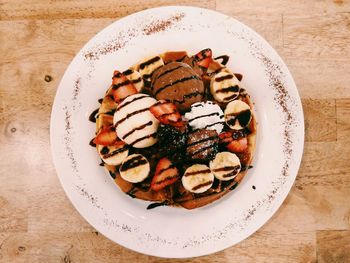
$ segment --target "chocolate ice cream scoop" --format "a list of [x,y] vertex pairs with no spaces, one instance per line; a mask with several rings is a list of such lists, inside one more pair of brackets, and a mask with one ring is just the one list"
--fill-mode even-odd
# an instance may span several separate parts
[[153,73],[151,85],[152,85],[152,92],[156,99],[160,100],[164,99],[172,101],[178,108],[180,111],[184,111],[188,110],[193,103],[201,101],[203,97],[204,93],[204,86],[202,81],[199,75],[188,65],[184,63],[178,62],[172,62],[161,67]]
[[193,132],[188,135],[186,153],[188,158],[192,160],[201,161],[205,161],[213,159],[218,151],[218,144],[219,138],[217,132],[214,130],[201,129]]

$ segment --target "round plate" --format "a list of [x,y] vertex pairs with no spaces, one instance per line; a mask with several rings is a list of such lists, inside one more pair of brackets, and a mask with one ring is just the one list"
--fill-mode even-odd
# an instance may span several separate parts
[[[51,123],[51,142],[53,158],[57,172],[65,192],[79,213],[97,230],[110,239],[125,247],[146,254],[163,257],[179,258],[199,256],[216,252],[236,244],[256,231],[275,213],[287,195],[296,177],[302,155],[304,138],[304,124],[302,108],[297,89],[291,75],[282,60],[268,43],[251,29],[231,17],[212,11],[198,8],[174,6],[150,9],[125,17],[107,27],[90,40],[76,56],[66,71],[58,89],[52,110]],[[161,207],[151,210],[146,210],[148,202],[133,199],[121,192],[107,172],[99,165],[100,159],[95,148],[89,146],[89,141],[95,136],[95,124],[88,121],[89,114],[99,106],[98,99],[103,97],[110,84],[113,70],[124,70],[146,57],[174,50],[186,50],[190,55],[208,47],[212,48],[214,56],[226,54],[230,56],[228,67],[234,72],[243,74],[243,82],[254,103],[258,124],[257,146],[252,169],[237,188],[223,198],[205,207],[189,211],[184,209],[171,207]]]

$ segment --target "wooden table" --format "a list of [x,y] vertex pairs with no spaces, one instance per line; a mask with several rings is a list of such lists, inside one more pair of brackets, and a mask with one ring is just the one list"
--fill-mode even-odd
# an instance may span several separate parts
[[66,1],[24,0],[19,1],[1,0],[0,5],[0,163],[0,262],[185,262],[181,260],[167,260],[143,255],[123,248],[107,239],[94,230],[76,211],[66,197],[56,175],[50,152],[49,137],[49,124],[51,108],[59,81],[69,63],[85,42],[110,23],[133,12],[161,5],[179,4],[199,6],[217,10],[230,15],[249,25],[266,38],[283,58],[293,74],[302,98],[305,116],[306,134],[304,157],[295,185],[283,205],[268,223],[252,236],[235,246],[210,256],[193,259],[194,262],[350,262],[350,45],[350,1],[334,0],[313,1],[291,0],[250,0],[208,0],[153,0],[149,1],[109,0],[90,1],[86,0]]

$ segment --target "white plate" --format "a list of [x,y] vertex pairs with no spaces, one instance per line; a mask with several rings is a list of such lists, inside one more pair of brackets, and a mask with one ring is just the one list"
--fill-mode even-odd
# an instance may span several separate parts
[[[302,108],[297,89],[291,75],[282,60],[268,43],[251,29],[232,18],[213,11],[198,8],[173,6],[146,10],[126,17],[110,25],[90,40],[76,56],[66,71],[57,92],[51,116],[51,140],[52,152],[57,172],[65,192],[80,214],[97,230],[110,239],[125,247],[143,253],[156,256],[178,258],[198,256],[213,253],[231,246],[246,238],[262,226],[278,209],[287,195],[296,177],[302,154],[304,138],[304,124]],[[228,67],[234,71],[243,74],[243,82],[255,105],[258,123],[257,149],[255,155],[254,166],[238,187],[219,201],[205,207],[191,211],[169,207],[161,207],[151,210],[146,210],[148,202],[133,199],[121,192],[105,170],[98,165],[100,161],[95,149],[88,145],[95,132],[95,124],[88,121],[89,114],[100,105],[97,100],[103,96],[111,81],[113,69],[124,70],[146,57],[170,50],[185,50],[192,54],[208,47],[212,48],[215,56],[226,54],[230,56]]]

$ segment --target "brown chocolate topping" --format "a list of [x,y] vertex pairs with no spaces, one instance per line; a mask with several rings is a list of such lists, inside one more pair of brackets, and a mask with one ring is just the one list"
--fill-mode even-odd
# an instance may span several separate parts
[[105,156],[102,157],[107,158],[108,158],[120,153],[124,152],[128,150],[127,146],[124,146],[120,148],[113,151],[109,153],[103,155]]
[[145,94],[142,96],[140,96],[133,99],[119,106],[116,111],[118,111],[124,107],[134,102],[135,101],[139,100],[146,97],[149,97],[149,95]]
[[237,171],[240,167],[240,165],[236,165],[238,166],[228,166],[220,168],[217,168],[212,171],[214,172],[229,171]]
[[128,119],[129,118],[135,115],[149,110],[148,106],[147,108],[141,109],[128,114],[127,115],[127,116],[118,121],[115,125],[116,126],[122,123]]
[[157,134],[157,132],[156,132],[154,133],[153,133],[149,135],[142,137],[136,140],[130,144],[132,146],[141,141],[152,137],[155,138],[156,138]]
[[198,116],[189,120],[189,122],[191,122],[195,120],[200,118],[212,116],[219,115],[219,113],[218,112],[214,112],[209,114]]
[[99,108],[95,110],[90,114],[89,119],[89,121],[96,123],[96,116],[99,110]]
[[139,155],[136,156],[128,160],[123,163],[120,169],[120,171],[125,171],[130,169],[135,168],[139,166],[147,163],[147,161],[143,156]]
[[[218,90],[217,89],[215,93],[223,93],[234,92],[238,92],[239,90],[239,88],[236,84],[235,86],[231,86],[226,88],[223,88]],[[237,96],[236,94],[233,95]]]
[[202,174],[210,173],[211,171],[210,169],[206,169],[204,170],[203,170],[192,172],[185,173],[184,176],[191,176],[195,175]]
[[212,184],[213,182],[211,179],[210,181],[197,185],[192,188],[192,190],[197,190],[205,186]]
[[220,82],[228,79],[232,79],[233,77],[234,76],[230,74],[228,75],[227,75],[220,77],[215,78],[216,83],[217,82]]
[[187,144],[187,147],[190,147],[195,145],[198,144],[211,140],[214,140],[218,138],[218,136],[216,135],[214,136],[208,137],[201,140],[195,141],[193,143]]
[[133,129],[129,132],[125,134],[122,138],[123,140],[127,137],[131,135],[133,133],[138,130],[141,130],[148,126],[152,125],[153,123],[154,122],[150,121]]
[[219,56],[213,59],[218,60],[222,59],[220,60],[222,60],[221,64],[226,65],[227,64],[229,60],[229,56],[227,55],[221,55],[223,56]]
[[143,69],[147,66],[154,63],[155,62],[159,61],[161,59],[159,58],[161,57],[157,56],[153,58],[140,64],[139,68],[142,70]]
[[179,104],[181,104],[185,102],[187,98],[188,99],[192,97],[195,97],[199,95],[201,95],[202,97],[203,94],[199,92],[191,92],[193,93],[186,94],[184,95],[182,100],[175,100],[174,98],[173,102],[175,102]]

